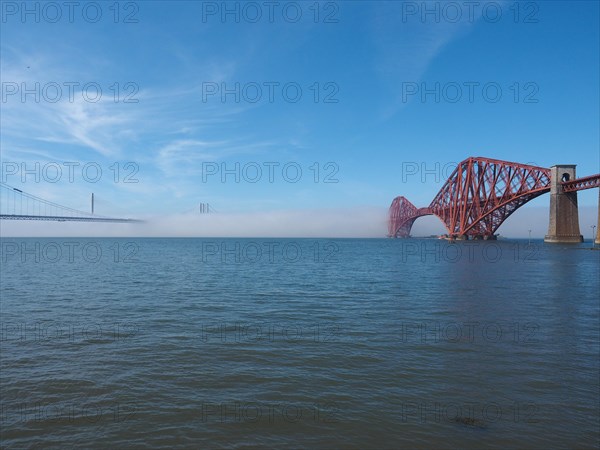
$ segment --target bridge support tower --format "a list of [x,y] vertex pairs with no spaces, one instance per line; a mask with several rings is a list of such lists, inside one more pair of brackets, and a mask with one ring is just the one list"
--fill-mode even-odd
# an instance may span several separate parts
[[551,167],[550,186],[550,203],[549,226],[548,233],[545,237],[544,241],[548,243],[579,243],[583,242],[583,237],[580,232],[578,213],[577,192],[564,192],[561,182],[576,179],[576,165],[556,165]]
[[600,245],[600,188],[598,194],[599,194],[598,205],[598,214],[597,233],[595,238],[595,242],[593,242],[597,245]]

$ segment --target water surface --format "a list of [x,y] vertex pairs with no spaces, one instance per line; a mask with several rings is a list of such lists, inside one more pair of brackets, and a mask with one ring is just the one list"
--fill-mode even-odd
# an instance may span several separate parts
[[541,241],[464,242],[453,244],[438,240],[340,239],[2,239],[0,372],[2,448],[253,448],[345,448],[368,449],[403,448],[597,448],[599,441],[599,253],[579,246],[544,245]]

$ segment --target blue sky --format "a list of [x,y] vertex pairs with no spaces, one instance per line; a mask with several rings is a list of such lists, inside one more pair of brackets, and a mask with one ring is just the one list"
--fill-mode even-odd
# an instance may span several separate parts
[[[226,7],[240,13],[223,16],[223,2],[118,2],[118,18],[112,2],[80,3],[71,17],[64,3],[28,2],[32,12],[23,15],[22,2],[3,2],[0,46],[2,87],[1,143],[4,181],[32,194],[78,209],[88,209],[90,192],[96,193],[98,214],[155,218],[156,226],[146,233],[164,235],[267,235],[384,236],[385,215],[393,197],[403,194],[417,206],[427,206],[445,181],[442,176],[401,176],[406,165],[440,169],[474,155],[549,166],[559,163],[577,163],[579,176],[599,173],[599,43],[600,13],[597,1],[483,2],[471,14],[465,2],[280,2],[271,16],[265,2],[229,2]],[[100,180],[93,184],[76,169],[72,184],[65,171],[57,183],[50,182],[51,170],[37,182],[33,177],[8,174],[9,163],[44,168],[65,162],[92,163],[103,170]],[[521,237],[532,227],[540,237],[546,232],[548,196],[542,196],[516,212],[499,232]],[[64,230],[80,235],[136,232],[89,224],[44,224],[52,235]],[[594,190],[579,193],[584,235],[596,216],[598,192]],[[413,232],[443,232],[435,217],[417,221]],[[197,217],[198,203],[208,201],[220,217]],[[137,183],[123,183],[127,162],[135,163]],[[221,182],[222,165],[234,171],[239,163],[240,183],[232,173]],[[234,90],[240,85],[240,96],[214,94],[214,89]],[[35,234],[39,223],[17,227]],[[421,96],[423,89],[436,90],[441,94]],[[2,223],[4,232],[11,233],[16,225]],[[97,85],[103,93],[93,102]],[[293,103],[299,86],[303,97]],[[220,172],[202,176],[206,168]],[[268,166],[273,168],[273,183],[269,179]],[[40,94],[24,94],[23,87]],[[121,169],[115,183],[115,166]]]

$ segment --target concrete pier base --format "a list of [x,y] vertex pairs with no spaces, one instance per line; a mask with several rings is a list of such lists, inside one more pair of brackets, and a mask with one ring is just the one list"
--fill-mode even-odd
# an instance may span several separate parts
[[579,243],[583,242],[583,236],[581,236],[578,215],[577,192],[563,192],[561,182],[576,179],[576,165],[556,165],[551,167],[551,179],[549,229],[544,241],[548,243]]

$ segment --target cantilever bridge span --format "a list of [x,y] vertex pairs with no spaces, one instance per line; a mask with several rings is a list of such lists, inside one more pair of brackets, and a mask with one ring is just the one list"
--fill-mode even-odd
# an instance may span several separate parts
[[[412,226],[417,218],[428,215],[435,215],[443,222],[451,239],[494,239],[496,232],[502,223],[515,211],[529,201],[552,190],[554,185],[553,195],[571,196],[562,204],[573,203],[576,215],[576,191],[600,187],[600,174],[578,179],[574,177],[574,166],[555,166],[551,169],[529,165],[480,157],[469,157],[458,165],[428,207],[418,208],[403,196],[396,197],[389,208],[388,233],[389,237],[409,237]],[[578,220],[575,216],[577,230],[572,235],[579,234]],[[555,180],[557,174],[562,173],[564,169],[561,180]]]

